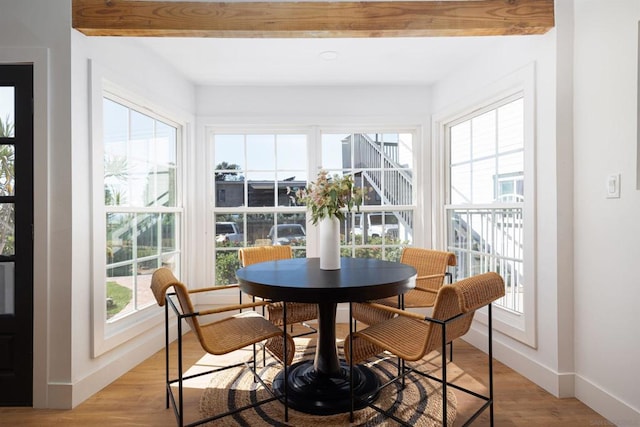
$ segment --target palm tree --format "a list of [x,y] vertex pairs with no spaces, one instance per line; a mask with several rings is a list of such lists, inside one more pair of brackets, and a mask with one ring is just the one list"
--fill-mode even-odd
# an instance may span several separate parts
[[0,137],[12,137],[14,134],[14,124],[9,121],[9,116],[7,115],[4,122],[0,116]]

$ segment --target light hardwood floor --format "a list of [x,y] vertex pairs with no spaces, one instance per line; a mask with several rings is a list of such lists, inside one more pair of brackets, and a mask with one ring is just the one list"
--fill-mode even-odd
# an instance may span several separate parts
[[[0,408],[0,426],[175,426],[176,422],[172,410],[165,409],[164,386],[164,351],[160,351],[72,410],[43,410],[28,408]],[[577,426],[608,426],[612,424],[575,398],[558,399],[499,362],[494,362],[495,426]],[[482,384],[486,381],[486,355],[463,341],[456,341],[454,348],[454,363]],[[197,365],[204,354],[192,334],[187,334],[185,341],[185,366]],[[187,422],[197,418],[198,404],[202,390],[196,385],[186,391]],[[489,426],[487,410],[473,425]],[[346,336],[344,325],[339,325],[337,337]],[[464,402],[459,402],[458,411],[465,412]]]

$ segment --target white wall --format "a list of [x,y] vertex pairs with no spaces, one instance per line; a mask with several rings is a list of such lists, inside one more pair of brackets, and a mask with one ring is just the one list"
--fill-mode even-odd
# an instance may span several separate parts
[[[565,238],[565,233],[559,225],[558,212],[566,205],[571,208],[571,201],[559,199],[557,189],[559,176],[556,140],[556,28],[542,36],[503,38],[490,57],[481,58],[436,84],[433,89],[433,112],[437,115],[444,111],[470,107],[467,100],[489,95],[483,93],[496,82],[533,63],[535,68],[535,122],[536,193],[535,200],[536,222],[535,226],[536,262],[536,312],[526,314],[536,316],[537,342],[534,348],[500,334],[494,334],[494,354],[500,360],[515,369],[555,395],[571,395],[572,391],[564,389],[559,368],[559,341],[572,339],[569,337],[560,337],[558,325],[559,312],[571,313],[572,301],[558,299],[558,276],[563,268],[571,270],[571,266],[559,265],[556,244],[559,239]],[[479,345],[486,340],[479,337],[470,337],[470,341]]]
[[[73,234],[73,310],[72,377],[61,392],[64,397],[72,400],[64,402],[64,407],[75,406],[148,357],[164,345],[164,333],[160,320],[162,311],[158,309],[158,318],[145,325],[151,329],[146,333],[138,335],[98,357],[92,358],[93,333],[101,333],[100,329],[94,327],[92,306],[94,299],[92,291],[94,273],[92,269],[92,193],[91,114],[90,85],[95,83],[91,77],[89,62],[94,70],[99,69],[98,75],[125,90],[128,94],[160,108],[159,112],[194,124],[195,88],[190,82],[160,61],[149,51],[140,47],[136,41],[119,38],[99,38],[87,37],[76,31],[72,31],[72,65],[73,147],[72,154],[73,191],[72,212]],[[187,128],[185,143],[192,143],[192,136]]]
[[[635,186],[638,169],[637,159],[638,23],[640,19],[640,0],[575,0],[574,142],[575,186],[574,228],[575,232],[575,341],[576,396],[619,426],[640,425],[640,395],[638,384],[640,377],[640,342],[638,331],[638,302],[640,298],[640,281],[637,267],[640,254],[640,192]],[[607,174],[621,173],[621,198],[607,200],[605,193]]]
[[87,59],[91,57],[126,83],[129,89],[187,115],[193,115],[195,103],[194,86],[159,62],[147,52],[137,48],[137,44],[118,39],[88,39],[71,29],[71,5],[69,0],[0,0],[0,63],[33,62],[35,66],[35,198],[34,361],[34,407],[71,408],[93,394],[163,346],[161,327],[159,333],[136,338],[98,358],[91,358],[91,238],[90,151]]

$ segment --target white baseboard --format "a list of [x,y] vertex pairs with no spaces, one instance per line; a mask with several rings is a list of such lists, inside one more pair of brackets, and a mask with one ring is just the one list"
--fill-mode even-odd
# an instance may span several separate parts
[[616,426],[623,427],[640,426],[640,411],[633,408],[583,377],[575,375],[575,397],[600,414]]
[[[112,360],[89,375],[74,383],[48,383],[47,408],[56,409],[72,409],[151,356],[164,347],[164,328],[156,328],[141,336],[135,341],[135,345],[129,346],[125,353],[120,354]],[[164,372],[159,372],[158,375],[164,376]]]

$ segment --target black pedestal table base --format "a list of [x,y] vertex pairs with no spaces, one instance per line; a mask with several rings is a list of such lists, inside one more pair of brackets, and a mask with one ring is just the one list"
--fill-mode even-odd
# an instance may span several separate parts
[[[316,371],[312,359],[293,364],[288,370],[287,394],[289,407],[302,412],[317,415],[328,415],[347,412],[350,410],[350,397],[349,366],[341,360],[339,372],[332,375],[323,374]],[[354,409],[360,409],[366,406],[367,402],[362,400],[374,391],[380,385],[379,378],[372,370],[364,366],[359,365],[353,367],[354,395],[358,397]],[[273,381],[274,390],[278,393],[284,393],[284,371],[281,371]],[[368,402],[373,402],[377,397],[377,393],[369,397]]]

